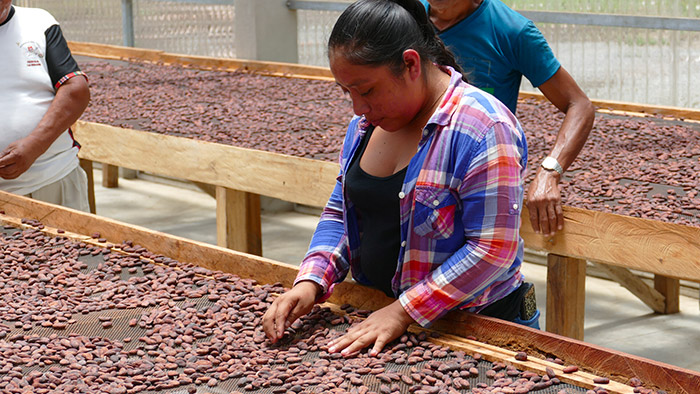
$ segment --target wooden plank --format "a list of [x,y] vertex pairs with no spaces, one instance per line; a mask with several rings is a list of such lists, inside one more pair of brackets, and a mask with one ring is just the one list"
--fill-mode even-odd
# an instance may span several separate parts
[[262,240],[260,206],[260,196],[256,194],[238,191],[219,186],[215,188],[217,205],[216,211],[217,231],[217,245],[256,255],[262,256]]
[[534,233],[529,220],[529,211],[523,206],[520,236],[524,239],[526,247],[559,255],[579,258],[663,275],[674,278],[700,282],[700,227],[693,227],[608,213],[592,211],[570,207],[564,207],[565,224],[563,230],[550,238]]
[[158,254],[163,254],[183,262],[187,262],[210,269],[234,273],[244,278],[252,278],[264,283],[274,283],[279,282],[286,286],[291,286],[298,270],[295,266],[284,264],[260,257],[216,246],[158,232],[138,226],[124,224],[114,220],[27,198],[0,191],[0,208],[12,217],[37,219],[46,225],[81,234],[90,234],[98,232],[110,242],[120,243],[126,240],[131,240]]
[[584,334],[585,294],[586,262],[587,261],[553,254],[548,254],[546,317],[546,331],[576,339],[583,340]]
[[456,312],[451,312],[434,324],[431,328],[442,333],[452,334],[463,338],[475,337],[477,341],[486,343],[490,345],[526,351],[530,356],[549,357],[558,357],[570,364],[576,365],[588,372],[613,378],[626,384],[631,377],[636,377],[645,382],[650,382],[670,393],[685,394],[698,393],[698,382],[700,382],[700,372],[689,370],[663,363],[655,362],[642,357],[631,355],[555,334],[488,317]]
[[[691,108],[674,107],[668,106],[647,105],[643,104],[605,100],[593,100],[590,101],[597,107],[600,112],[609,112],[614,111],[621,115],[628,114],[634,116],[659,115],[682,120],[687,120],[700,121],[700,110]],[[534,92],[521,92],[519,94],[519,99],[534,99],[540,101],[546,101],[547,99],[543,94]]]
[[660,313],[664,313],[665,309],[665,298],[663,294],[655,289],[647,285],[643,280],[626,268],[618,267],[605,264],[598,264],[599,268],[604,271],[612,278],[637,297],[655,312]]
[[[339,169],[338,164],[274,153],[140,131],[119,128],[80,121],[73,128],[75,136],[83,146],[79,153],[81,158],[177,178],[209,184],[268,196],[291,202],[314,206],[325,206],[334,185]],[[169,152],[162,155],[153,155],[154,151]]]
[[118,188],[119,170],[119,166],[111,165],[103,163],[102,166],[102,174],[103,172],[102,181],[102,186],[106,188]]
[[90,212],[94,214],[96,213],[96,209],[95,192],[94,181],[93,162],[89,160],[79,159],[79,164],[85,172],[87,177],[88,189],[88,200]]
[[[598,386],[593,380],[599,376],[582,371],[578,371],[573,373],[564,373],[564,366],[538,358],[530,357],[525,361],[521,361],[514,358],[517,352],[507,350],[499,347],[476,341],[463,338],[458,336],[446,335],[442,335],[436,339],[430,339],[430,341],[457,350],[461,350],[468,354],[472,355],[476,353],[481,354],[484,359],[493,362],[503,362],[507,365],[511,365],[521,370],[532,371],[544,376],[550,368],[562,382],[572,384],[580,388],[592,389]],[[608,393],[629,394],[634,393],[634,388],[628,385],[612,380],[604,386]]]
[[[78,121],[73,130],[84,146],[79,153],[81,158],[204,183],[265,195],[287,201],[318,207],[324,206],[333,187],[338,170],[338,164],[194,140]],[[533,232],[529,221],[527,208],[523,209],[521,234],[528,248],[620,266],[692,281],[700,282],[700,228],[568,207],[564,207],[566,227],[551,239]],[[153,156],[154,147],[170,154]],[[193,156],[204,160],[191,160]]]
[[236,71],[251,72],[266,75],[309,79],[334,80],[329,68],[278,62],[272,62],[238,59],[230,59],[167,53],[163,51],[101,44],[69,41],[68,45],[74,55],[80,55],[106,59],[143,61],[171,65],[178,65],[209,70]]
[[660,275],[654,275],[654,288],[665,298],[664,301],[663,308],[657,313],[671,314],[680,312],[680,280]]
[[[278,283],[290,287],[299,269],[294,266],[212,245],[154,231],[141,227],[122,223],[94,215],[0,191],[0,207],[9,217],[38,219],[45,225],[80,234],[91,234],[97,231],[110,242],[118,243],[128,239],[152,252],[207,268],[236,274],[243,278],[251,278],[261,283]],[[497,319],[461,312],[451,312],[434,324],[431,328],[438,331],[463,337],[474,336],[480,341],[493,345],[511,348],[515,345],[528,349],[528,353],[560,358],[593,373],[617,377],[621,382],[634,376],[663,388],[670,393],[697,394],[697,385],[700,380],[700,372],[693,371],[631,355]],[[330,301],[339,305],[347,302],[358,308],[375,310],[394,301],[379,291],[347,281],[338,285]]]

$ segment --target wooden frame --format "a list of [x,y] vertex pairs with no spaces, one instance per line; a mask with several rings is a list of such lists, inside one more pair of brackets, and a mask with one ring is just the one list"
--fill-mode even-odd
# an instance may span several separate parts
[[[259,255],[261,250],[258,194],[302,204],[319,207],[325,204],[333,188],[339,168],[337,164],[189,139],[114,127],[80,121],[73,128],[75,137],[83,146],[79,154],[81,159],[95,161],[217,186],[217,224],[219,245]],[[627,269],[637,269],[671,278],[688,280],[699,282],[700,228],[574,208],[564,207],[566,227],[553,238],[547,239],[531,230],[527,208],[523,209],[521,234],[528,248],[546,251],[563,259],[550,259],[547,296],[548,312],[546,322],[548,331],[583,339],[583,316],[585,259]],[[666,307],[664,295],[653,289],[638,285],[637,295],[655,310],[663,312]],[[170,153],[155,157],[151,154],[156,148]],[[238,191],[237,203],[231,200],[234,191]],[[237,227],[246,229],[245,234],[236,231]],[[671,281],[670,291],[674,289]]]
[[[672,393],[687,394],[696,392],[700,373],[693,371],[589,344],[576,340],[492,318],[461,312],[452,312],[436,322],[431,329],[446,334],[441,341],[446,344],[481,352],[488,359],[504,360],[521,368],[540,371],[553,364],[532,358],[527,362],[518,364],[513,358],[514,353],[497,347],[519,344],[528,348],[530,353],[543,356],[558,357],[587,371],[574,374],[565,378],[583,387],[594,387],[591,373],[610,377],[619,382],[627,383],[632,376]],[[233,273],[241,277],[254,279],[259,283],[281,283],[289,288],[297,274],[297,267],[228,249],[162,233],[62,207],[7,193],[0,191],[0,208],[4,214],[0,216],[0,223],[21,226],[21,218],[37,219],[48,227],[43,230],[55,235],[58,229],[77,234],[91,234],[98,231],[108,242],[119,243],[128,239],[152,252],[210,269]],[[376,310],[394,301],[378,291],[346,281],[337,285],[329,302],[337,305],[348,303],[358,308]],[[632,393],[632,388],[616,383],[609,387],[611,393]],[[86,242],[97,242],[88,235],[71,235]],[[467,335],[477,337],[480,342],[466,340]]]
[[[78,122],[74,131],[83,148],[80,153],[81,159],[104,163],[107,169],[119,166],[180,178],[184,177],[201,185],[212,185],[220,189],[217,199],[217,244],[250,253],[261,254],[259,219],[258,195],[264,195],[292,202],[319,207],[325,204],[334,184],[338,168],[337,164],[137,131],[83,122]],[[528,248],[549,252],[548,305],[557,305],[547,315],[547,330],[582,340],[585,266],[585,260],[611,265],[605,270],[655,311],[661,313],[678,313],[679,295],[679,278],[700,282],[697,270],[700,233],[697,228],[565,207],[566,229],[550,240],[532,232],[526,208],[523,212],[523,228],[521,232]],[[70,42],[74,54],[112,59],[145,61],[214,70],[241,70],[269,75],[314,79],[333,80],[329,70],[325,68],[279,63],[226,59],[170,54],[160,51],[95,44]],[[658,114],[700,121],[700,110],[645,106],[636,104],[594,101],[601,111],[633,115]],[[654,288],[648,286],[630,273],[628,269],[636,269],[656,274]],[[169,157],[152,157],[153,148],[170,152]],[[544,100],[543,95],[521,92],[520,97]],[[246,229],[246,235],[234,234],[236,228]],[[566,292],[556,291],[565,283],[569,283]],[[659,250],[659,240],[666,246]],[[573,271],[575,279],[569,277]]]

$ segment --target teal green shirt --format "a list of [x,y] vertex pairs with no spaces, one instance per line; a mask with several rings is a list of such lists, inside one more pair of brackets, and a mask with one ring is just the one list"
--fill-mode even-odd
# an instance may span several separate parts
[[[560,65],[543,35],[532,22],[503,3],[499,0],[484,0],[475,12],[446,30],[439,32],[439,36],[456,56],[458,62],[462,67],[470,83],[494,95],[514,113],[516,112],[517,98],[523,74],[536,88],[549,79],[559,70]],[[426,0],[421,0],[428,11],[429,5]]]

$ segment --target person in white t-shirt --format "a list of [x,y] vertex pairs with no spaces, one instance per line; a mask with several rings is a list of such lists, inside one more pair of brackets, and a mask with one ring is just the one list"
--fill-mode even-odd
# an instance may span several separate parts
[[73,138],[69,128],[80,116],[88,105],[90,95],[86,76],[81,72],[68,47],[57,21],[45,10],[12,6],[11,0],[0,0],[0,65],[3,69],[0,73],[0,118],[0,190],[29,197],[89,212],[86,173],[80,168],[77,153],[80,146]]

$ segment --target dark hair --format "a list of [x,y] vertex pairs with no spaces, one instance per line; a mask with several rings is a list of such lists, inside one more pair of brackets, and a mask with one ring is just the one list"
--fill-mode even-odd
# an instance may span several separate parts
[[466,77],[454,56],[446,47],[430,22],[424,6],[418,0],[359,0],[348,7],[340,16],[336,22],[329,38],[328,47],[329,54],[339,48],[343,49],[342,55],[350,62],[358,65],[387,66],[397,75],[404,69],[403,52],[408,49],[414,49],[421,56],[422,62],[432,62],[437,64],[450,66],[462,74],[466,82]]

